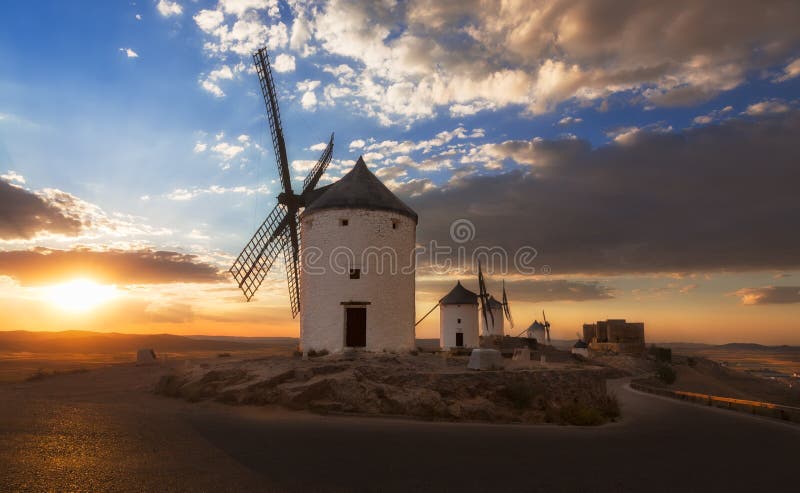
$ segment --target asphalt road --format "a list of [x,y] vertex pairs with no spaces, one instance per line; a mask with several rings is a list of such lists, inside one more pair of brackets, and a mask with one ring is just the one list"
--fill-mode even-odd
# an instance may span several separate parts
[[158,370],[127,367],[53,378],[42,382],[0,386],[0,491],[535,491],[797,491],[800,427],[793,425],[633,392],[621,380],[610,384],[622,403],[623,421],[596,428],[435,423],[402,420],[326,417],[255,408],[239,408],[213,404],[192,404],[151,395],[147,391]]

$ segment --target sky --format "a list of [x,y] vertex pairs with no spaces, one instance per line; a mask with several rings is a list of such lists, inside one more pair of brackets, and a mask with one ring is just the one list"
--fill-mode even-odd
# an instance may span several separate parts
[[[490,271],[487,286],[496,294],[505,278],[517,333],[546,311],[554,338],[573,339],[583,323],[615,317],[644,322],[649,341],[800,343],[800,149],[800,4],[794,1],[673,0],[417,1],[139,0],[135,2],[10,2],[0,20],[0,302],[5,330],[86,330],[258,336],[298,336],[299,324],[290,314],[284,271],[278,265],[249,304],[225,271],[275,203],[279,182],[263,102],[250,55],[261,45],[269,50],[292,171],[298,187],[335,131],[334,157],[322,183],[335,182],[362,155],[372,170],[420,215],[417,243],[535,251],[528,270]],[[475,290],[473,270],[441,272],[423,259],[417,269],[417,314],[422,317],[459,279]],[[459,219],[471,227],[469,242],[454,244],[449,229]],[[438,312],[417,327],[417,337],[438,337]]]

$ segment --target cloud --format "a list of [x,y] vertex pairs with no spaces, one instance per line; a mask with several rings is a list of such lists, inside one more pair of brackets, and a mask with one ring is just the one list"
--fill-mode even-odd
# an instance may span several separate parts
[[216,97],[223,97],[226,95],[219,86],[219,81],[224,80],[231,80],[235,78],[234,70],[239,70],[235,68],[232,70],[230,66],[224,64],[216,69],[211,71],[205,78],[201,77],[199,81],[202,88]]
[[316,108],[317,103],[317,99],[316,94],[312,91],[308,91],[303,94],[301,100],[301,104],[304,109],[308,110],[312,110]]
[[157,10],[161,16],[165,17],[176,16],[182,14],[183,10],[182,6],[178,2],[170,0],[159,0],[156,6]]
[[206,151],[208,147],[208,145],[202,142],[197,141],[193,149],[193,152],[197,153],[201,153]]
[[733,107],[729,105],[717,110],[714,110],[707,114],[698,116],[693,119],[693,123],[697,125],[705,125],[718,120],[725,115],[733,111]]
[[757,288],[744,288],[736,291],[735,295],[739,297],[742,304],[747,305],[782,304],[800,303],[800,286],[769,286]]
[[366,144],[365,140],[360,139],[356,139],[356,140],[351,141],[349,145],[349,150],[352,151],[356,149],[359,149],[363,148]]
[[212,32],[224,22],[224,14],[222,11],[214,10],[201,10],[193,17],[198,27],[205,32]]
[[266,10],[269,16],[275,16],[279,15],[277,0],[219,0],[219,7],[226,13],[241,17],[242,16],[249,11],[256,10]]
[[25,184],[26,182],[25,177],[20,174],[12,170],[7,170],[9,171],[5,174],[0,175],[0,179],[4,180],[9,183],[14,182],[21,184]]
[[[470,157],[476,167],[490,160],[510,163],[512,171],[497,175],[469,174],[446,186],[423,193],[409,201],[422,219],[417,234],[421,244],[433,240],[449,244],[448,227],[456,218],[470,219],[478,232],[470,248],[478,245],[499,246],[512,253],[524,246],[536,248],[535,266],[549,265],[553,273],[605,273],[676,272],[726,270],[790,270],[800,267],[800,231],[792,227],[800,213],[795,184],[800,182],[800,150],[795,141],[800,132],[800,110],[754,119],[729,119],[719,123],[668,133],[643,130],[624,145],[613,143],[595,148],[583,139],[535,139],[486,144]],[[452,175],[465,170],[463,163]]]
[[221,0],[215,10],[201,10],[193,17],[197,26],[213,40],[205,42],[203,47],[206,52],[224,59],[226,53],[230,52],[241,56],[248,56],[257,49],[265,45],[271,50],[283,47],[288,43],[287,27],[283,22],[267,25],[263,23],[258,10],[266,10],[268,19],[280,18],[276,1],[242,0]]
[[[577,281],[558,279],[547,279],[543,280],[525,279],[506,281],[506,289],[512,304],[514,299],[533,299],[539,302],[562,301],[586,301],[610,299],[614,298],[614,289],[595,281]],[[452,279],[442,280],[426,280],[418,280],[418,286],[421,293],[427,293],[441,297],[450,290],[456,281]],[[469,289],[477,292],[477,282],[472,278],[461,279],[463,285]],[[499,298],[500,286],[489,283],[487,289]]]
[[216,97],[220,98],[225,96],[225,94],[222,90],[216,83],[206,79],[207,80],[201,80],[200,83],[201,87],[206,91],[210,93]]
[[135,18],[137,21],[141,21],[142,19],[142,18],[141,14],[137,14],[136,13]]
[[44,233],[59,234],[70,236],[76,236],[83,230],[84,225],[80,218],[66,210],[62,205],[46,196],[41,195],[10,183],[9,175],[4,175],[0,181],[0,237],[1,240],[30,239]]
[[574,124],[580,123],[584,120],[582,118],[569,116],[565,116],[558,121],[558,124],[562,126],[566,126]]
[[138,58],[139,56],[133,49],[129,48],[119,48],[119,51],[125,53],[128,58]]
[[233,145],[226,142],[221,142],[211,147],[212,151],[216,153],[223,161],[230,161],[244,151],[244,147],[239,145]]
[[308,150],[320,152],[318,151],[322,151],[326,149],[328,144],[325,142],[320,142],[309,147]]
[[291,72],[295,70],[295,57],[290,55],[284,54],[279,54],[272,65],[275,71],[280,72]]
[[444,107],[454,116],[472,115],[484,109],[518,106],[533,114],[551,111],[561,102],[602,103],[611,95],[620,94],[635,104],[671,106],[693,104],[742,85],[751,74],[785,63],[800,39],[796,26],[800,8],[796,3],[774,0],[761,2],[710,0],[677,0],[669,2],[617,2],[612,4],[590,0],[556,0],[545,2],[510,0],[499,5],[473,0],[458,2],[385,2],[334,0],[318,3],[290,2],[294,20],[290,47],[305,55],[316,50],[340,59],[359,73],[353,77],[337,80],[335,93],[357,108],[385,125],[433,117]]
[[784,69],[782,75],[775,78],[774,81],[777,82],[784,82],[788,80],[792,79],[800,75],[800,56],[788,64]]
[[[104,235],[120,237],[139,235],[161,235],[170,234],[169,230],[153,228],[143,223],[143,219],[119,213],[107,213],[98,206],[58,189],[47,188],[39,190],[30,190],[11,183],[4,178],[0,182],[0,240],[12,241],[19,240],[32,240],[50,236],[79,237],[90,238]],[[17,181],[23,177],[17,176]]]
[[27,250],[0,251],[0,275],[9,276],[24,286],[52,284],[78,278],[89,278],[102,283],[129,285],[135,284],[194,283],[219,282],[225,279],[217,267],[201,260],[195,255],[149,249],[133,250],[94,250],[79,247],[69,250],[61,250],[42,248]]
[[779,99],[769,99],[748,106],[744,113],[751,116],[756,116],[772,114],[783,113],[790,111],[791,107],[785,102]]
[[187,201],[205,195],[239,194],[248,195],[252,195],[256,193],[268,193],[269,189],[264,185],[256,187],[241,186],[227,187],[214,185],[204,188],[197,187],[189,188],[178,188],[167,194],[165,198],[175,201]]

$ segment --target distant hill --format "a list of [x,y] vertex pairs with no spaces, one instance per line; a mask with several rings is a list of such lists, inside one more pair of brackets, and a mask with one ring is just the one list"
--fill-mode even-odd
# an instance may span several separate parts
[[238,342],[248,344],[286,345],[297,345],[300,339],[291,337],[254,337],[232,336],[197,335],[187,335],[186,337],[191,339],[232,342]]
[[725,350],[752,351],[800,351],[800,346],[780,345],[771,346],[754,343],[735,342],[718,345],[699,343],[692,343],[676,342],[668,343],[655,343],[657,346],[668,347],[674,350],[716,350],[714,349]]
[[239,340],[189,337],[166,334],[137,334],[103,333],[87,331],[38,332],[30,331],[0,331],[0,352],[65,353],[111,353],[135,351],[140,348],[152,348],[158,352],[207,351],[226,351],[245,350],[286,344],[289,338],[277,338],[280,342],[268,340],[253,340],[246,342]]

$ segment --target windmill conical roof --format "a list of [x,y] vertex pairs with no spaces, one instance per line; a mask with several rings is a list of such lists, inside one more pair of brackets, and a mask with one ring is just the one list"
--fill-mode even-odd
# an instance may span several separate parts
[[439,300],[440,304],[446,305],[473,304],[478,305],[478,295],[475,293],[463,287],[459,280],[455,287],[446,295]]
[[540,329],[544,329],[545,327],[545,325],[537,321],[536,319],[529,327],[528,330]]
[[306,207],[307,212],[329,209],[337,209],[341,208],[350,209],[384,210],[398,213],[410,217],[417,223],[418,215],[392,192],[369,170],[362,157],[359,158],[354,167],[338,181],[333,184],[322,194]]

